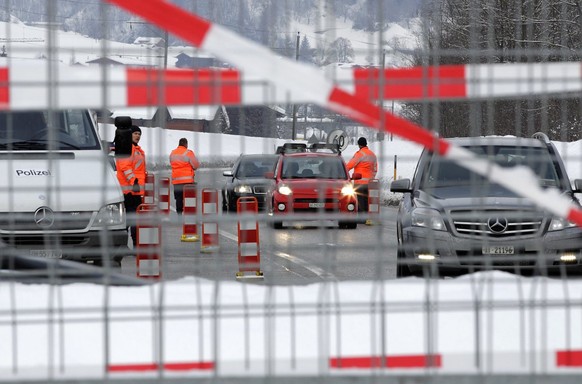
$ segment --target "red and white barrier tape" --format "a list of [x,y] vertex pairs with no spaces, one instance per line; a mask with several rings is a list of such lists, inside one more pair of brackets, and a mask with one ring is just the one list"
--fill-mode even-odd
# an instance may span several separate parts
[[[102,106],[104,101],[108,107],[131,107],[157,105],[249,105],[287,103],[325,103],[324,94],[302,80],[305,90],[289,92],[272,78],[231,69],[170,69],[166,70],[133,68],[85,68],[67,67],[49,74],[46,64],[20,63],[9,67],[0,67],[0,108],[17,110],[45,108],[97,108]],[[498,97],[516,97],[528,95],[575,92],[582,91],[582,64],[577,62],[560,63],[513,63],[384,69],[336,70],[334,81],[337,87],[364,100],[375,101],[379,99],[381,85],[383,100],[419,100],[475,99]],[[311,79],[320,78],[316,85],[324,85],[327,91],[335,86],[318,69],[291,62],[292,66],[285,69],[295,71],[299,68]],[[49,92],[54,92],[57,96],[49,99]],[[86,92],[78,93],[80,85]],[[285,61],[277,57],[277,63]]]

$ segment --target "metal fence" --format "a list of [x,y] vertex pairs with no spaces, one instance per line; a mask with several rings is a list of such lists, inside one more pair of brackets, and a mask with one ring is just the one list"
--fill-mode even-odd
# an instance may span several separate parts
[[[485,2],[453,0],[415,2],[381,1],[164,1],[160,0],[52,1],[2,1],[0,68],[0,264],[0,382],[421,382],[578,382],[582,360],[580,258],[582,217],[577,199],[581,191],[578,124],[580,119],[579,4],[559,1]],[[368,210],[356,214],[358,177],[340,176],[358,149],[357,138],[364,136],[378,159],[378,173],[368,185]],[[194,183],[177,196],[169,156],[184,137],[200,163]],[[132,172],[126,169],[133,125],[140,127],[147,174],[140,186],[139,206],[134,212],[123,193],[134,189]],[[339,146],[321,156],[307,146],[315,141]],[[312,173],[294,178],[285,174],[293,161]],[[296,154],[280,153],[290,141]],[[183,212],[177,213],[176,199],[183,201]]]

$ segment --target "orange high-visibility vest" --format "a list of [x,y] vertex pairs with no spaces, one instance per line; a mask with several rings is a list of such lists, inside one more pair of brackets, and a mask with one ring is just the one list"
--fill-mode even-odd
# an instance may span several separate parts
[[172,170],[172,184],[181,184],[194,183],[195,171],[200,165],[193,151],[183,146],[179,146],[170,153],[170,162]]
[[376,155],[367,147],[363,147],[358,151],[356,152],[351,160],[347,164],[348,171],[353,169],[355,173],[359,173],[363,176],[361,180],[355,180],[354,183],[361,184],[367,184],[371,180],[376,177],[377,169],[378,168]]
[[[131,157],[116,159],[117,177],[124,194],[129,193],[136,195],[143,195],[145,190],[146,161],[144,152],[139,145],[132,144],[132,152]],[[137,179],[140,186],[140,193],[133,192],[133,186],[136,179]]]

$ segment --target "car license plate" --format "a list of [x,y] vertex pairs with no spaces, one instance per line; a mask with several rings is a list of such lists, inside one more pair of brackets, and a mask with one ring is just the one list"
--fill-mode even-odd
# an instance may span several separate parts
[[62,258],[62,251],[58,250],[31,250],[30,253],[31,256],[41,257],[54,259],[61,258]]
[[514,254],[514,247],[512,246],[485,246],[487,247],[482,247],[482,253],[485,254],[489,254],[496,255],[494,254],[503,255]]
[[323,203],[309,203],[309,208],[323,208],[325,207],[325,203],[321,202]]

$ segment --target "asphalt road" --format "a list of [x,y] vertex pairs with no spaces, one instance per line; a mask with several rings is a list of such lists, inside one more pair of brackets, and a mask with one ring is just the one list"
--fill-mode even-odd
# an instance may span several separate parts
[[[334,221],[316,222],[305,222],[278,230],[273,229],[268,223],[269,219],[264,213],[250,219],[259,223],[260,252],[262,277],[258,277],[252,272],[245,272],[242,277],[235,276],[246,264],[239,264],[237,228],[240,217],[235,214],[220,214],[214,217],[218,223],[219,229],[218,247],[202,248],[202,242],[181,242],[182,228],[182,218],[173,211],[162,223],[162,253],[163,279],[173,280],[193,276],[219,280],[242,280],[258,284],[279,285],[298,285],[326,281],[370,280],[377,279],[395,278],[396,242],[395,227],[396,207],[382,207],[381,214],[372,226],[361,224],[354,230],[338,229]],[[220,188],[223,181],[221,169],[197,173],[197,182],[207,188]],[[121,273],[136,276],[136,264],[135,257],[129,256],[122,260]]]

